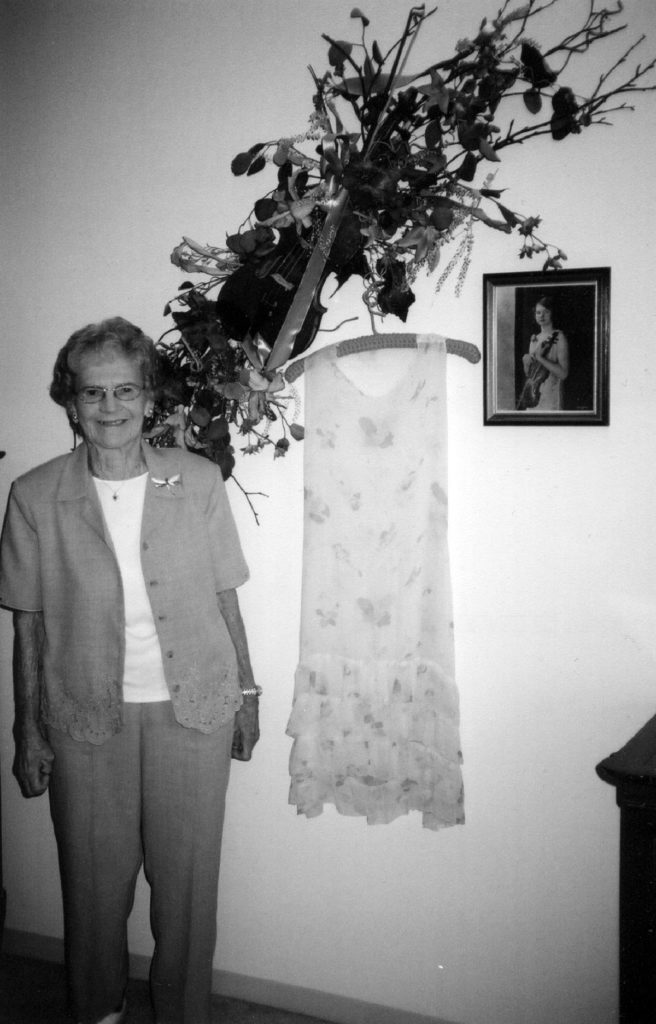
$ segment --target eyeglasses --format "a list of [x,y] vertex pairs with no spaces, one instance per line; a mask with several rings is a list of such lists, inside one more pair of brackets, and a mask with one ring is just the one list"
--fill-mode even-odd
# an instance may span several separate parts
[[143,386],[133,383],[123,383],[111,386],[86,386],[79,389],[76,393],[77,397],[83,402],[87,404],[98,404],[109,391],[120,401],[133,401],[140,395],[143,390]]

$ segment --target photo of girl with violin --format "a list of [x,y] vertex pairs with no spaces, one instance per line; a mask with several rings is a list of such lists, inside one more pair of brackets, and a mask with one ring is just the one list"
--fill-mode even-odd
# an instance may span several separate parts
[[534,317],[538,330],[531,336],[528,350],[522,357],[523,370],[526,378],[522,387],[517,406],[518,410],[558,411],[564,409],[563,392],[563,385],[569,374],[569,347],[567,337],[554,323],[554,301],[549,295],[542,295],[534,306]]

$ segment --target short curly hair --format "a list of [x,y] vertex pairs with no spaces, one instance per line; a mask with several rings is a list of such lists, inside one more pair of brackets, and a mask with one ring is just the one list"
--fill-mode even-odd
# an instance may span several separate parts
[[133,360],[142,374],[145,387],[153,391],[157,388],[159,376],[159,357],[153,341],[139,328],[122,317],[113,317],[86,326],[74,332],[59,352],[56,359],[49,391],[50,396],[57,404],[67,409],[72,428],[79,433],[79,429],[72,419],[70,413],[77,389],[76,382],[82,358],[89,354],[97,355],[110,351]]

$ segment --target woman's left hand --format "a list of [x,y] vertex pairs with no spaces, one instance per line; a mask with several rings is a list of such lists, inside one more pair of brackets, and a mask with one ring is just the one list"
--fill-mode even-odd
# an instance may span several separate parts
[[231,757],[234,759],[247,761],[251,759],[253,749],[259,739],[259,699],[255,696],[244,697],[244,702],[235,715]]
[[244,624],[241,614],[236,590],[232,588],[218,593],[218,604],[235,650],[239,675],[239,680],[242,690],[251,690],[249,694],[243,697],[243,704],[235,715],[231,757],[235,759],[246,761],[251,759],[252,751],[259,738],[259,689],[255,686]]

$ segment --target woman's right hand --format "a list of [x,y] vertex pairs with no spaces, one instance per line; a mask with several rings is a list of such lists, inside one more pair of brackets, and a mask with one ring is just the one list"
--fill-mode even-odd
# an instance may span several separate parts
[[22,792],[25,797],[34,797],[43,794],[48,787],[54,759],[54,753],[36,724],[16,728],[16,751],[14,763],[14,773],[19,783]]

